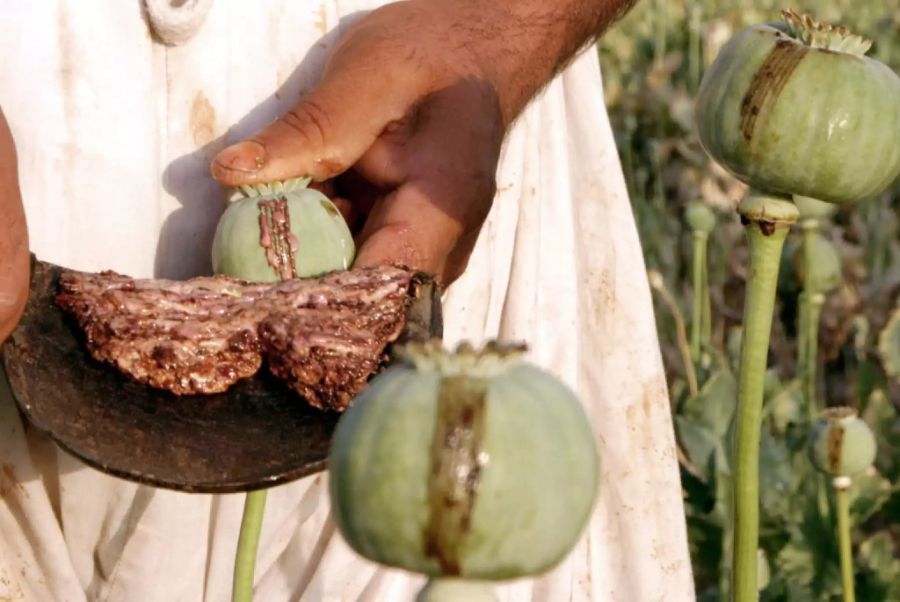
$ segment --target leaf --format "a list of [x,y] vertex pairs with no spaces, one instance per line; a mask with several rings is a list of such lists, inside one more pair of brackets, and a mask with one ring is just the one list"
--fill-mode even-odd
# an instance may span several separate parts
[[696,395],[685,400],[680,413],[675,419],[680,441],[682,442],[690,459],[704,472],[705,481],[709,483],[713,469],[729,471],[729,455],[727,451],[727,434],[733,421],[737,400],[737,383],[729,371],[723,369],[713,374]]
[[876,469],[872,467],[854,476],[849,494],[851,520],[856,524],[860,524],[864,522],[881,509],[890,497],[892,492],[890,482],[879,474]]
[[778,369],[774,367],[771,367],[766,370],[764,380],[764,399],[769,399],[781,391],[784,386],[779,375]]
[[900,600],[900,560],[893,557],[893,545],[890,533],[886,529],[871,536],[860,545],[857,555],[857,566],[861,568],[863,573],[859,579],[859,600]]
[[774,438],[768,432],[764,431],[761,438],[760,453],[760,486],[761,508],[765,520],[770,522],[774,520],[784,520],[790,522],[792,517],[791,491],[792,487],[792,464],[789,452],[783,441]]
[[722,602],[722,599],[718,592],[718,589],[714,587],[710,587],[701,591],[697,596],[697,602]]
[[738,372],[740,364],[740,349],[742,345],[743,334],[743,330],[741,326],[735,326],[729,329],[726,344],[727,353],[734,370]]
[[898,418],[897,411],[888,399],[883,390],[878,389],[872,392],[869,396],[862,414],[862,418],[876,434],[886,436],[892,434],[898,428],[897,423]]
[[862,417],[872,430],[875,435],[878,446],[878,453],[876,457],[876,466],[888,479],[895,480],[900,476],[900,418],[896,409],[882,390],[875,390],[868,398]]
[[791,464],[791,483],[789,499],[790,512],[786,520],[789,524],[802,523],[812,529],[831,528],[831,524],[827,522],[828,516],[823,517],[820,512],[818,495],[821,487],[827,497],[828,481],[812,465],[804,451],[792,453]]
[[891,496],[884,506],[884,514],[888,524],[900,525],[900,485],[895,484],[894,489]]
[[[856,371],[855,382],[856,396],[860,399],[866,399],[871,397],[873,393],[880,392],[879,387],[884,386],[885,382],[885,377],[881,369],[880,363],[874,360],[868,359],[861,361]],[[859,336],[865,345],[866,337],[861,334]]]
[[758,573],[757,578],[757,589],[761,591],[769,585],[771,581],[771,568],[766,554],[763,549],[758,549],[757,554]]
[[872,572],[880,579],[887,583],[891,582],[900,575],[900,559],[893,558],[893,544],[890,533],[886,530],[882,530],[871,536],[860,545],[858,555],[859,565]]
[[787,600],[827,600],[829,595],[840,594],[841,588],[837,551],[827,534],[823,533],[815,521],[791,529],[790,539],[778,554],[775,563],[788,590]]
[[682,442],[689,458],[703,473],[705,482],[709,482],[710,478],[711,468],[714,464],[717,453],[721,446],[721,440],[707,427],[697,423],[683,416],[675,416],[675,423],[678,430],[679,438]]
[[800,385],[800,381],[795,379],[788,382],[767,401],[764,412],[778,433],[786,433],[791,425],[806,422],[803,397]]
[[737,383],[729,370],[720,370],[711,376],[706,382],[697,395],[686,400],[682,409],[682,415],[697,423],[709,428],[711,432],[719,437],[724,437],[728,430],[734,417],[737,401]]
[[692,564],[694,571],[694,578],[698,585],[705,584],[713,585],[717,584],[718,573],[715,569],[719,564],[722,551],[720,543],[722,529],[700,518],[688,518],[688,524],[689,545]]
[[682,471],[682,480],[683,494],[686,515],[689,519],[696,518],[720,528],[721,522],[718,517],[711,514],[716,504],[715,488],[713,484],[702,481],[695,476],[686,471]]
[[734,542],[734,525],[732,512],[733,504],[733,480],[730,475],[722,472],[716,472],[714,486],[716,494],[716,504],[711,514],[718,517],[721,522],[720,559],[718,567],[720,588],[723,597],[727,595],[730,590],[727,581],[732,573],[732,553]]
[[815,577],[816,554],[802,538],[796,537],[783,547],[777,556],[776,563],[784,578],[797,585],[810,588]]

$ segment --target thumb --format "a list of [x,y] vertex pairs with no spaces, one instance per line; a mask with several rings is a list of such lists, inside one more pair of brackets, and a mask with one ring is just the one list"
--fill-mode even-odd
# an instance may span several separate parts
[[228,147],[220,152],[211,163],[212,176],[225,186],[234,186],[309,176],[318,181],[329,179],[345,171],[357,161],[376,140],[387,124],[402,118],[421,95],[423,77],[415,70],[384,73],[384,62],[378,66],[372,53],[354,52],[354,56],[344,58],[330,67],[320,84],[300,100],[292,109],[251,138]]

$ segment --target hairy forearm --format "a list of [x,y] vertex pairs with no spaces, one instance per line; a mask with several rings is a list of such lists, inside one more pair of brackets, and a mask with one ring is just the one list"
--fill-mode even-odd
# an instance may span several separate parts
[[28,243],[25,216],[20,196],[17,174],[17,162],[14,144],[2,111],[0,111],[0,343],[4,340],[14,328],[18,321],[24,308],[28,292],[29,264]]
[[628,11],[637,0],[527,0],[509,1],[485,0],[455,0],[460,17],[458,26],[469,30],[470,38],[481,41],[472,47],[484,67],[488,79],[494,83],[500,95],[501,108],[507,123],[514,119],[537,92],[583,48],[594,41],[614,22]]

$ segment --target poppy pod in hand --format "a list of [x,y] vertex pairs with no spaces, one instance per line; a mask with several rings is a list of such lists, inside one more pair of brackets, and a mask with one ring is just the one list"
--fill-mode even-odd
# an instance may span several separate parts
[[212,264],[215,272],[243,280],[257,282],[274,282],[295,278],[319,276],[332,271],[347,269],[354,259],[355,248],[352,236],[343,217],[331,201],[320,192],[306,187],[310,179],[296,179],[283,182],[240,187],[219,222],[212,245]]

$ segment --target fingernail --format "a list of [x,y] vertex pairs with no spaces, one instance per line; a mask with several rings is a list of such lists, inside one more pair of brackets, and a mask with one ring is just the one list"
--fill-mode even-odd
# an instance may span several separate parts
[[267,158],[266,148],[260,143],[256,141],[244,141],[226,148],[217,155],[216,162],[219,166],[227,170],[245,172],[255,172],[260,170],[265,165]]

